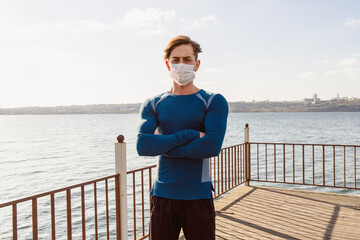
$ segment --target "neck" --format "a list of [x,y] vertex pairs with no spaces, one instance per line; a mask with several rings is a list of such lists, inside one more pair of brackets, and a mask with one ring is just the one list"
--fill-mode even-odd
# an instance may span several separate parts
[[196,87],[193,83],[194,82],[191,82],[188,84],[184,86],[180,85],[175,82],[173,82],[173,85],[170,91],[168,91],[172,94],[177,95],[189,95],[198,92],[200,89]]

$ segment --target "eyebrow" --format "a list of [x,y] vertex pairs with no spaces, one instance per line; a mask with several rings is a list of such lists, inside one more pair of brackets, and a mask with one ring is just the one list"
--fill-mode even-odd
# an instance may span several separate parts
[[[184,58],[191,58],[191,56],[184,56],[186,57],[181,57]],[[179,57],[173,56],[172,58],[181,58]]]

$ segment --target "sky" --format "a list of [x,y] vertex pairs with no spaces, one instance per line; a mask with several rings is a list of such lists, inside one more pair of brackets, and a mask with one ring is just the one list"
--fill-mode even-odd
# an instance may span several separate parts
[[0,108],[35,106],[138,103],[148,98],[169,90],[172,84],[163,59],[163,50],[170,39],[178,35],[187,35],[199,43],[204,51],[199,56],[201,64],[194,81],[196,86],[205,90],[222,94],[229,101],[292,101],[311,97],[316,92],[321,99],[330,99],[337,96],[360,98],[360,1],[342,0],[188,0],[177,1],[153,0],[104,0],[100,1],[90,0],[0,0]]

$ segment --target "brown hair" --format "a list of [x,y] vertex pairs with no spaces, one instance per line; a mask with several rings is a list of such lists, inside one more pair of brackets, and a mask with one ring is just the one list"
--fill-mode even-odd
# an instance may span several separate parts
[[164,60],[167,61],[170,55],[172,50],[176,47],[183,44],[190,45],[192,46],[194,55],[195,55],[195,59],[196,61],[198,57],[198,53],[201,53],[202,51],[202,50],[199,44],[191,39],[190,37],[182,35],[180,35],[171,39],[164,50],[165,54],[164,55]]

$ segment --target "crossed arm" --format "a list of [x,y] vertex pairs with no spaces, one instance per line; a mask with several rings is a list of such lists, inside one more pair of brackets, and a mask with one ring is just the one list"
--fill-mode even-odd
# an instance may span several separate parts
[[220,95],[216,95],[212,103],[209,108],[205,118],[204,124],[205,130],[205,136],[194,140],[185,145],[175,148],[162,155],[169,157],[183,158],[200,159],[208,158],[210,157],[219,155],[225,134],[226,130],[228,111],[228,106],[226,101],[224,97]]
[[200,132],[195,130],[185,130],[174,133],[173,134],[165,135],[154,134],[157,127],[157,122],[155,114],[149,102],[145,102],[141,109],[141,118],[138,131],[137,144],[137,151],[140,156],[155,156],[163,154],[179,146],[181,146],[200,137]]
[[204,122],[205,133],[194,130],[185,130],[168,135],[162,135],[154,134],[157,127],[157,122],[155,114],[148,101],[143,104],[141,111],[141,121],[139,127],[139,132],[137,140],[137,151],[140,156],[152,156],[163,155],[168,157],[183,158],[202,159],[218,155],[220,152],[226,129],[226,125],[228,113],[228,106],[224,97],[220,95],[216,95],[207,112]]

